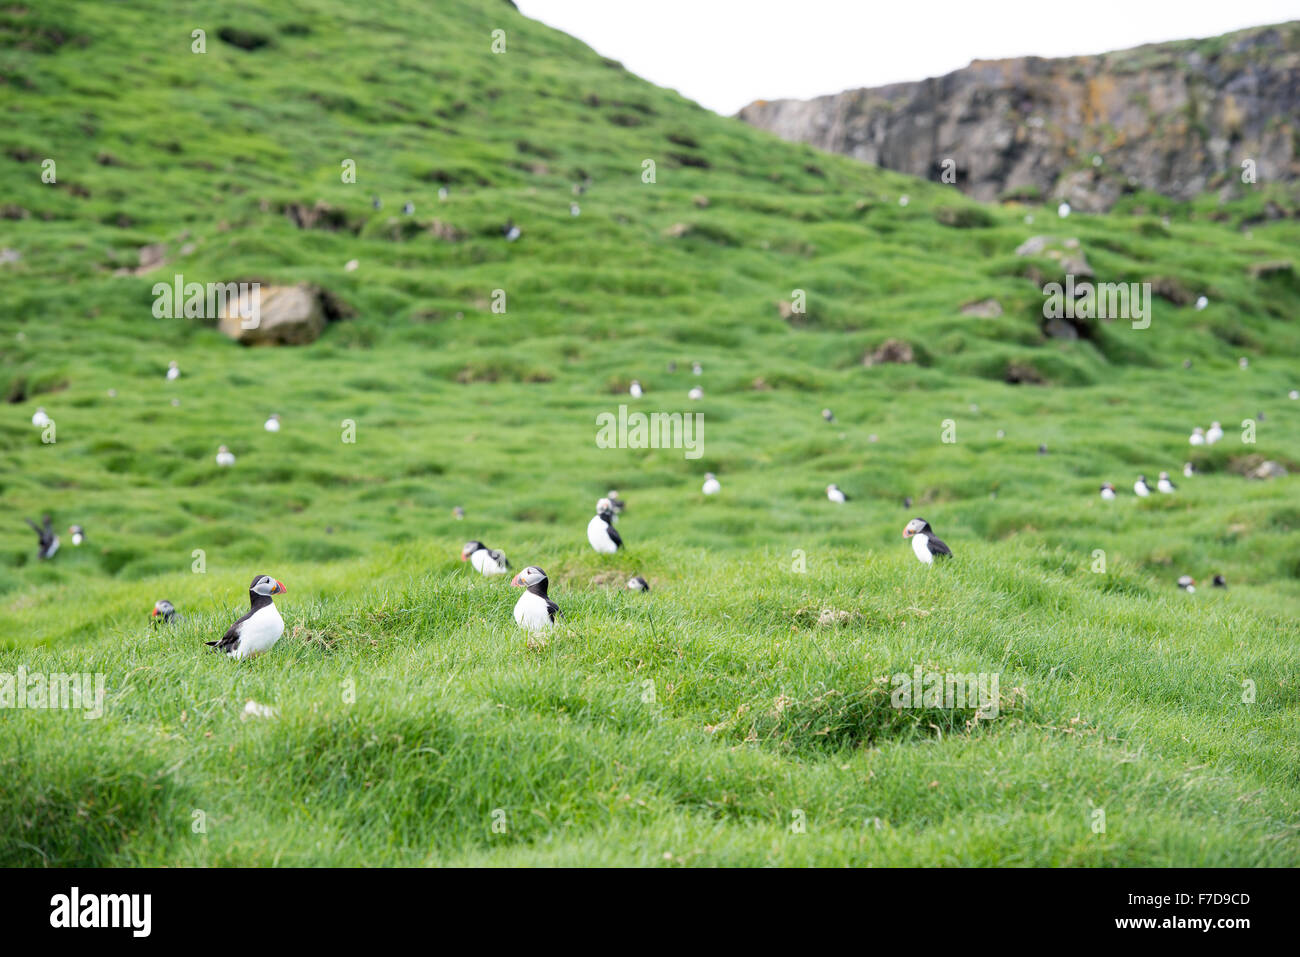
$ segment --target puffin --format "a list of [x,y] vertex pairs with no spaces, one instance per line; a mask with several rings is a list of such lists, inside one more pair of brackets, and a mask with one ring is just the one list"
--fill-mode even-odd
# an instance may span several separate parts
[[561,614],[559,606],[547,596],[548,580],[546,573],[539,566],[528,566],[512,579],[511,586],[525,588],[513,610],[514,619],[519,626],[530,631],[537,631],[549,628],[553,625],[557,615]]
[[626,586],[629,590],[648,592],[650,589],[650,585],[644,577],[637,575],[629,579]]
[[610,501],[613,510],[616,516],[624,511],[626,506],[624,501],[620,498],[617,490],[612,489],[607,492],[606,498]]
[[72,544],[79,547],[85,540],[84,530],[82,526],[78,525],[73,525],[69,527],[69,532],[71,536]]
[[509,570],[509,562],[501,551],[487,548],[482,542],[475,540],[465,544],[461,553],[461,561],[469,560],[473,568],[485,576],[504,574]]
[[44,428],[51,424],[51,420],[43,407],[38,407],[34,413],[31,419],[32,426],[39,428]]
[[671,359],[667,364],[666,368],[668,373],[675,373],[677,369],[677,363]]
[[917,517],[911,520],[903,531],[903,538],[912,538],[912,548],[918,560],[927,565],[932,565],[935,556],[946,556],[951,557],[952,553],[948,546],[934,535],[930,525],[922,518]]
[[1190,594],[1195,592],[1195,581],[1190,575],[1184,575],[1179,577],[1177,584],[1179,588],[1184,590]]
[[1191,462],[1185,462],[1183,469],[1183,474],[1185,478],[1191,478],[1196,474],[1195,465]]
[[1206,444],[1215,444],[1223,438],[1224,433],[1219,422],[1213,421],[1210,428],[1205,434],[1205,440]]
[[1199,311],[1203,310],[1208,306],[1209,302],[1208,298],[1206,296],[1202,295],[1197,298],[1195,304],[1195,308]]
[[280,416],[277,414],[272,414],[266,421],[264,424],[265,431],[275,433],[280,431]]
[[692,388],[688,393],[689,400],[697,401],[702,400],[704,394],[702,388],[697,386]]
[[1041,444],[1038,448],[1038,452],[1039,456],[1048,454],[1048,449],[1045,444]]
[[1205,430],[1200,427],[1195,427],[1192,434],[1189,438],[1189,445],[1198,446],[1206,444]]
[[570,204],[570,215],[573,217],[578,217],[581,211],[578,203],[575,202]]
[[449,195],[449,190],[444,186],[439,188],[438,193],[438,197],[440,201],[444,202],[448,199]]
[[1167,472],[1161,471],[1158,478],[1157,488],[1159,492],[1167,494],[1175,492],[1177,487],[1171,480]]
[[459,520],[463,520],[465,516],[464,508],[458,505],[453,507],[452,511],[453,517]]
[[1249,362],[1248,358],[1244,356],[1239,358],[1238,363],[1240,369],[1244,370],[1249,367]]
[[1116,497],[1116,492],[1113,484],[1106,482],[1102,484],[1100,491],[1100,497],[1104,500],[1114,500]]
[[1300,390],[1293,390],[1288,391],[1288,398],[1291,400],[1300,400]]
[[826,491],[827,498],[833,503],[844,504],[848,499],[844,492],[838,488],[836,484],[833,483],[827,486]]
[[178,363],[175,359],[169,362],[168,369],[166,373],[166,380],[173,381],[179,378],[180,374]]
[[237,620],[219,640],[205,643],[232,658],[241,659],[252,657],[269,650],[280,638],[284,629],[284,622],[273,602],[271,595],[286,593],[284,584],[269,576],[259,574],[254,577],[250,585],[250,610]]
[[1140,475],[1134,485],[1134,491],[1137,496],[1141,497],[1145,497],[1149,495],[1151,490],[1146,481],[1145,475]]
[[828,408],[824,408],[821,413],[822,418],[828,423],[835,423],[835,418],[833,412]]
[[1213,587],[1227,588],[1226,579],[1222,574],[1214,574],[1212,582]]
[[169,600],[161,599],[155,603],[151,614],[155,625],[160,621],[165,624],[171,623],[173,619],[178,617],[174,606]]
[[596,505],[596,514],[589,523],[587,529],[587,536],[590,544],[598,553],[609,554],[616,553],[623,544],[618,532],[613,528],[614,513],[612,504],[608,498],[601,498]]
[[379,211],[382,207],[382,201],[380,197],[374,196],[372,199],[372,208]]
[[694,375],[698,376],[702,375],[702,366],[700,362],[696,361],[693,362],[692,371]]
[[913,501],[911,496],[904,496],[903,503],[905,509],[909,509],[912,507]]
[[221,445],[216,456],[216,462],[219,467],[228,467],[235,465],[235,458],[225,445]]
[[721,486],[713,472],[708,472],[705,476],[705,480],[702,487],[703,494],[708,495],[713,495],[721,492]]
[[643,393],[642,387],[638,380],[633,380],[628,391],[632,397],[638,399],[642,397]]
[[409,216],[414,214],[415,208],[413,202],[408,200],[403,206],[402,211],[403,214]]
[[60,541],[53,528],[51,518],[48,514],[43,517],[43,526],[37,526],[35,522],[30,519],[25,519],[38,536],[38,558],[42,560],[50,560],[60,548]]
[[500,227],[502,235],[509,242],[515,242],[521,235],[521,231],[519,227],[514,224],[512,220],[508,220],[507,223]]

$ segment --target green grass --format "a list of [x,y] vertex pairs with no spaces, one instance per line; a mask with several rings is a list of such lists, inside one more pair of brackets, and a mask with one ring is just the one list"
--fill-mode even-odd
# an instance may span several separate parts
[[[105,716],[0,708],[0,863],[13,865],[234,864],[1296,864],[1300,505],[1292,478],[1256,483],[1235,471],[1252,454],[1300,467],[1298,288],[1288,278],[1252,279],[1250,264],[1294,257],[1300,220],[1254,221],[1267,198],[1293,209],[1294,195],[1278,185],[1226,207],[1134,196],[1112,215],[1058,218],[1044,206],[977,207],[944,188],[785,143],[654,88],[495,0],[355,5],[316,0],[272,13],[243,5],[55,3],[0,10],[0,166],[9,214],[0,243],[23,257],[0,268],[0,479],[0,671],[104,673]],[[316,281],[356,310],[310,347],[243,350],[200,321],[154,319],[151,287],[181,271],[189,281]],[[1157,299],[1150,329],[1100,322],[1089,340],[1046,340],[1039,294],[1014,248],[1036,232],[1078,237],[1100,280],[1169,279],[1211,303],[1203,312]],[[517,591],[474,575],[456,557],[471,537],[548,571],[565,624],[531,646],[509,616]],[[637,409],[704,413],[704,452],[598,449],[595,418],[621,404],[634,377],[648,389]],[[1000,716],[973,723],[969,711],[891,708],[888,677],[915,668],[1000,674]],[[234,664],[203,648],[241,611],[255,571],[283,579],[286,637],[263,659]],[[596,557],[583,536],[595,499],[613,486],[625,496],[625,555]],[[87,526],[88,544],[39,564],[24,515]],[[927,517],[956,553],[944,567],[920,568],[900,532],[915,513]],[[340,212],[345,230],[298,230],[279,209],[322,201]],[[170,263],[144,276],[112,275],[150,242],[166,242]],[[863,366],[862,357],[891,337],[913,345],[916,364]],[[1135,500],[1135,475],[1174,472],[1179,495]],[[1186,434],[1217,418],[1229,435],[1216,447],[1189,449]],[[271,43],[250,53],[217,39],[227,25],[264,35]],[[1174,579],[1218,572],[1232,587],[1181,593]],[[57,442],[46,446],[28,420],[39,404],[57,421]],[[154,630],[148,610],[167,596],[186,620]],[[996,320],[961,315],[962,304],[992,296],[1005,308]],[[776,307],[806,289],[809,316],[788,325]],[[1011,363],[1034,369],[1045,386],[1005,384]],[[1263,412],[1256,445],[1242,445],[1238,423]],[[276,719],[240,718],[248,699],[277,708]],[[509,245],[494,230],[509,217],[525,231]],[[651,580],[649,596],[621,588],[632,572]],[[718,473],[724,493],[700,495],[703,472]],[[213,466],[221,442],[239,457],[233,470]],[[832,481],[853,498],[838,509],[823,497]],[[428,234],[435,218],[460,233],[455,243]],[[207,29],[207,54],[188,52],[194,28]],[[43,158],[58,161],[58,184],[40,182]],[[357,161],[358,183],[339,182],[342,159]],[[490,53],[494,28],[507,30],[507,54]],[[572,183],[592,179],[574,219]],[[1096,498],[1103,479],[1122,490],[1116,503]],[[507,290],[507,313],[490,311],[493,289]],[[657,160],[657,183],[640,181],[644,158]],[[268,413],[283,415],[280,435],[261,431]]]

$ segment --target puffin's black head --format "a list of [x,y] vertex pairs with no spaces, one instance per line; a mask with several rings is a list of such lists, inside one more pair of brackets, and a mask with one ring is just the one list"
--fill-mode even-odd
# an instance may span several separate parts
[[279,581],[269,576],[263,575],[258,575],[253,578],[250,588],[251,593],[265,597],[286,592],[286,587]]
[[171,602],[165,599],[156,602],[152,612],[152,617],[159,618],[164,622],[170,622],[175,613],[175,609]]
[[922,518],[917,517],[911,520],[905,528],[903,534],[903,538],[909,538],[917,534],[923,533],[927,534],[931,532],[931,528],[928,522]]
[[476,540],[465,543],[461,553],[461,560],[464,561],[475,552],[486,547],[480,542]]

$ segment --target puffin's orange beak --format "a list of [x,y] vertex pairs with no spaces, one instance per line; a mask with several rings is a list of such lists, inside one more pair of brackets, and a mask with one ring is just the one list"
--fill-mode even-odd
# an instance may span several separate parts
[[913,535],[913,531],[909,528],[905,528],[903,532],[903,537],[908,538]]
[[280,581],[276,580],[275,587],[272,592],[272,594],[281,593],[285,593],[287,590],[286,586]]
[[466,561],[468,556],[468,552],[462,551],[460,558],[461,561]]
[[160,613],[156,605],[152,610],[151,615],[156,618]]
[[520,578],[520,575],[517,575],[513,577],[510,583],[512,587],[523,587],[523,583]]

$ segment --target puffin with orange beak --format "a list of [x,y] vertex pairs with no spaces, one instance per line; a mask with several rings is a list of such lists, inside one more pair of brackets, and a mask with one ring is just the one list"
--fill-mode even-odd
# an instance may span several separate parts
[[154,624],[161,622],[165,624],[171,623],[174,618],[178,618],[175,608],[169,600],[161,599],[155,603],[152,613]]
[[205,643],[236,659],[252,657],[269,650],[280,638],[284,629],[284,622],[272,600],[272,595],[285,593],[287,589],[283,583],[269,576],[256,575],[249,586],[250,610],[235,622],[219,640]]
[[927,565],[933,564],[934,556],[946,556],[951,557],[952,553],[948,546],[935,536],[928,522],[922,518],[913,518],[903,530],[903,538],[912,538],[912,548],[918,560]]
[[506,573],[509,569],[509,562],[501,551],[489,548],[479,541],[475,540],[465,544],[460,555],[462,561],[468,560],[475,569],[482,574],[488,576]]
[[529,566],[514,577],[510,584],[515,587],[522,587],[526,590],[520,597],[514,608],[513,615],[518,625],[530,631],[537,631],[549,628],[553,625],[557,615],[561,614],[559,606],[547,596],[548,580],[545,571],[536,566]]

